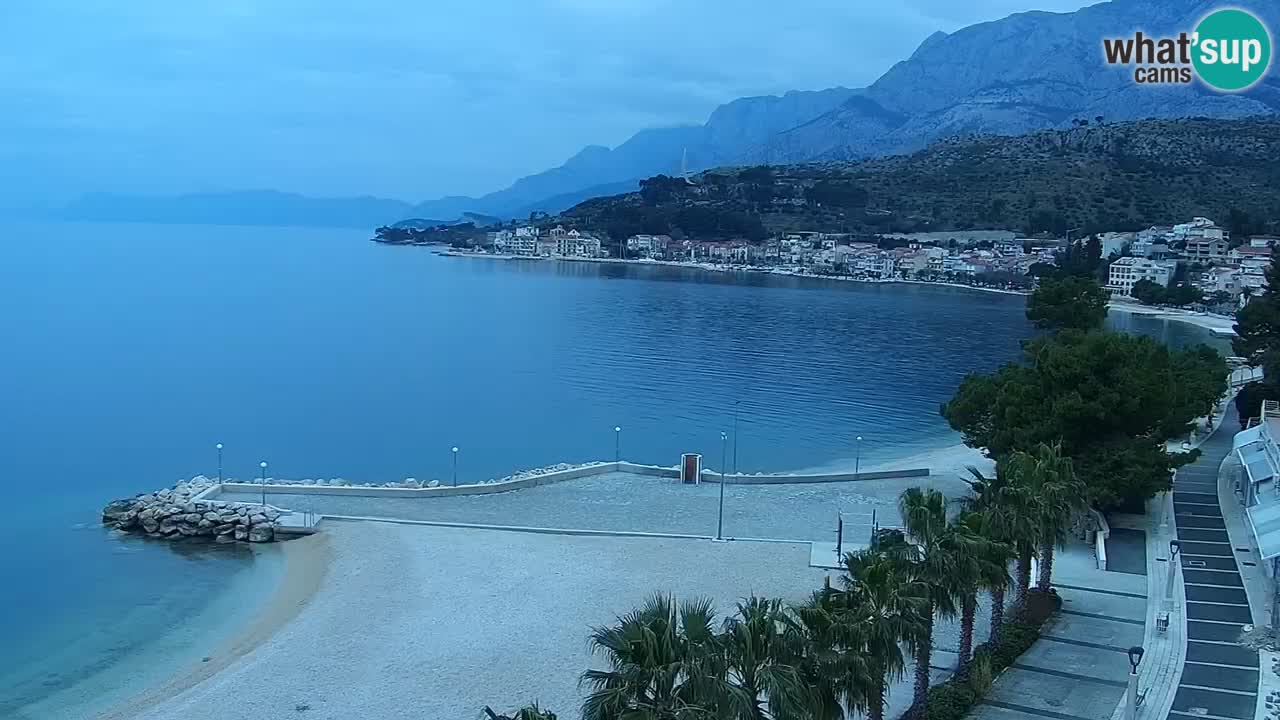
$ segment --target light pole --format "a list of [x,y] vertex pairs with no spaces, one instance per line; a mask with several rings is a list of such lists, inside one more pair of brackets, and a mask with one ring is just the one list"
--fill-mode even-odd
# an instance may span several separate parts
[[725,488],[725,463],[727,447],[727,434],[723,431],[721,432],[722,446],[722,453],[721,474],[719,492],[719,506],[718,515],[717,540],[722,540],[724,496]]
[[1176,566],[1179,562],[1178,557],[1180,549],[1180,540],[1174,539],[1169,542],[1170,555],[1165,595],[1166,602],[1172,604],[1174,595],[1173,590],[1176,573]]
[[218,442],[215,447],[217,451],[217,463],[218,481],[220,485],[223,480],[223,460],[222,456],[223,444]]
[[738,423],[740,400],[735,400],[734,404],[733,427],[733,470],[736,476],[738,472],[737,457],[737,451],[738,445],[737,441],[738,435]]
[[1135,720],[1137,708],[1137,670],[1145,651],[1141,646],[1133,646],[1128,649],[1128,656],[1131,667],[1131,672],[1128,677],[1126,709],[1125,716],[1126,720]]
[[615,436],[615,463],[620,462],[620,438],[621,426],[614,426]]
[[260,477],[261,497],[261,503],[264,507],[266,504],[265,500],[266,496],[266,470],[269,464],[265,461],[260,461],[260,468],[261,473]]
[[860,435],[856,437],[855,464],[855,475],[860,474],[860,464],[861,444],[863,439]]
[[459,448],[456,446],[452,446],[452,485],[457,486],[457,464]]

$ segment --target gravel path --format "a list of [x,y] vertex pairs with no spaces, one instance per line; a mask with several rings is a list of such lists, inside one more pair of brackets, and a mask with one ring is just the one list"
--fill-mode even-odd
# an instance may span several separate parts
[[[268,494],[268,502],[279,507],[322,514],[543,527],[715,535],[719,500],[718,484],[683,485],[674,480],[620,473],[608,474],[500,494],[447,497],[399,498]],[[815,484],[771,485],[728,485],[725,489],[724,535],[728,537],[834,541],[837,511],[844,513],[849,537],[863,540],[869,529],[873,510],[882,525],[897,524],[896,501],[903,489],[912,486],[936,487],[952,498],[967,492],[968,487],[953,474],[920,478]],[[226,493],[218,499],[257,502],[260,496],[252,493]]]
[[[723,613],[749,592],[800,601],[822,583],[823,573],[807,566],[809,546],[800,544],[535,535],[497,531],[449,529],[364,522],[334,523],[327,527],[332,564],[321,588],[294,620],[261,645],[207,681],[137,714],[139,719],[223,720],[229,711],[241,717],[334,720],[375,717],[379,720],[476,719],[483,704],[509,709],[535,699],[567,719],[576,717],[581,699],[576,677],[592,662],[586,640],[590,626],[608,623],[655,591],[710,596]],[[946,622],[939,629],[938,646],[954,646],[954,627]],[[891,694],[892,706],[901,708],[910,692],[902,682]]]

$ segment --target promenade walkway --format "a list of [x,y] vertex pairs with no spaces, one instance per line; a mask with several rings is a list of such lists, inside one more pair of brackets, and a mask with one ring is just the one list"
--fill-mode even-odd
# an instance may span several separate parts
[[[685,485],[674,479],[612,472],[538,487],[496,494],[417,498],[268,493],[267,502],[278,507],[321,515],[393,520],[705,536],[717,535],[721,491],[717,483]],[[869,538],[873,513],[880,526],[900,524],[896,506],[899,493],[911,486],[937,488],[953,498],[968,492],[968,486],[956,476],[937,476],[813,484],[727,485],[724,492],[723,535],[732,538],[758,538],[834,542],[839,514],[845,516],[845,533],[851,543]],[[257,503],[261,495],[252,492],[218,494],[218,500]]]
[[1259,678],[1259,653],[1236,642],[1244,626],[1254,622],[1241,573],[1240,563],[1256,564],[1249,557],[1250,547],[1232,540],[1223,514],[1237,518],[1240,512],[1221,503],[1234,501],[1229,491],[1220,497],[1221,466],[1230,453],[1233,435],[1240,430],[1234,405],[1229,406],[1219,429],[1199,446],[1202,455],[1196,462],[1179,470],[1174,481],[1173,502],[1176,531],[1181,547],[1182,591],[1186,625],[1185,657],[1167,720],[1211,719],[1249,720],[1255,716]]
[[978,720],[1108,720],[1125,692],[1128,667],[1127,648],[1142,642],[1147,614],[1147,577],[1137,574],[1096,569],[1093,551],[1085,545],[1073,545],[1060,552],[1055,560],[1054,586],[1064,602],[1061,612],[1043,631],[1040,639],[1012,666],[1005,671],[971,716]]

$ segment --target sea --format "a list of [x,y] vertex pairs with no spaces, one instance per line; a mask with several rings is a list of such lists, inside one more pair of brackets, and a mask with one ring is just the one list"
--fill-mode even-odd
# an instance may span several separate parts
[[[1020,296],[920,284],[870,284],[651,265],[447,257],[434,248],[378,246],[361,230],[206,226],[0,222],[0,545],[0,717],[27,720],[88,718],[206,657],[267,599],[284,566],[277,549],[156,542],[103,530],[98,513],[107,501],[220,471],[227,477],[258,478],[263,460],[271,477],[383,482],[406,479],[471,482],[562,462],[623,459],[674,466],[681,452],[697,452],[744,472],[801,470],[849,460],[870,464],[956,443],[937,411],[966,373],[988,371],[1017,358],[1020,341],[1032,335]],[[1118,314],[1109,321],[1122,330],[1151,334],[1177,346],[1206,341],[1225,352],[1228,344],[1196,326]]]

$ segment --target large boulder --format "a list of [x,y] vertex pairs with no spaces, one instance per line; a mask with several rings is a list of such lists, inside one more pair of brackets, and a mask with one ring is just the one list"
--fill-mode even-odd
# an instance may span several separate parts
[[137,502],[134,500],[116,500],[109,503],[102,511],[103,522],[115,522],[123,518],[133,512]]
[[270,525],[256,525],[248,531],[248,541],[257,543],[264,542],[271,542],[274,538],[274,528]]

